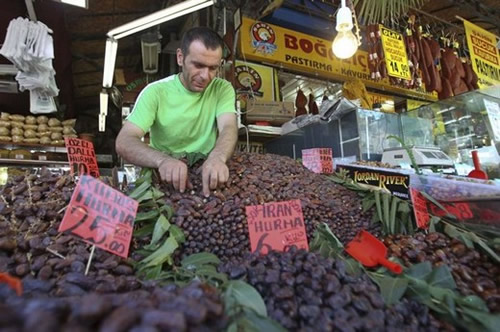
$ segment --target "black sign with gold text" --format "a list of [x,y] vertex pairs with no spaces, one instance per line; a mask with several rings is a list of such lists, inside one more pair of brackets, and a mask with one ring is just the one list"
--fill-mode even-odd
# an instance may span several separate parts
[[357,167],[350,165],[337,165],[337,171],[342,169],[347,171],[347,176],[352,179],[357,183],[369,185],[382,189],[387,189],[393,195],[403,199],[409,200],[410,198],[409,192],[410,180],[410,176],[408,175],[380,170]]

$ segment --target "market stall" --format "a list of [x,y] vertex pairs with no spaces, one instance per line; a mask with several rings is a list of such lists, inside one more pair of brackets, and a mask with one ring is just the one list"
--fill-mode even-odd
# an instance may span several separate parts
[[[108,1],[83,1],[83,9],[53,7],[76,21],[67,30],[76,35],[74,43],[75,116],[56,103],[51,114],[24,113],[13,106],[2,106],[0,121],[0,277],[0,330],[10,331],[393,331],[496,331],[500,325],[500,150],[499,142],[500,96],[495,72],[484,68],[500,56],[491,53],[491,18],[481,10],[482,26],[466,26],[462,39],[456,37],[455,24],[445,32],[444,19],[432,15],[439,5],[424,1],[339,1],[335,3],[320,1],[150,1],[148,9],[138,9],[135,1],[125,0],[118,5]],[[113,156],[116,135],[142,88],[157,74],[166,76],[176,71],[177,34],[195,25],[213,27],[224,39],[223,61],[218,73],[231,81],[236,92],[240,146],[227,163],[230,179],[205,196],[200,171],[207,155],[186,152],[178,158],[188,166],[189,187],[181,192],[162,180],[157,169],[139,168]],[[28,0],[19,2],[28,9],[33,24],[44,5]],[[475,52],[479,37],[488,54]],[[148,36],[130,36],[147,29]]]

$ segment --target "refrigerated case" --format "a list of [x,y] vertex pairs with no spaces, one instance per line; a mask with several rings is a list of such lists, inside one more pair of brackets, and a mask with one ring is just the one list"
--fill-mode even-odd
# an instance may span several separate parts
[[[407,145],[431,146],[438,147],[450,157],[455,163],[457,171],[460,175],[467,175],[473,166],[471,152],[477,149],[483,169],[487,171],[490,178],[500,178],[500,85],[467,93],[420,107],[401,115],[402,137]],[[429,122],[432,130],[429,135]]]
[[332,148],[333,157],[338,159],[343,158],[355,160],[380,160],[384,149],[398,146],[400,144],[395,140],[387,140],[388,136],[392,135],[400,137],[402,133],[398,115],[394,113],[387,113],[362,109],[356,107],[346,113],[339,119],[314,123],[267,142],[265,146],[266,152],[286,155],[295,158],[301,158],[301,150],[312,148]]

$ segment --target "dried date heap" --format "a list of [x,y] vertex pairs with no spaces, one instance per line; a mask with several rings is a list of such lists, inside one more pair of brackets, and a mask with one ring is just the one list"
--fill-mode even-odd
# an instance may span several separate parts
[[316,174],[308,170],[296,161],[288,157],[269,154],[240,153],[235,155],[228,163],[231,178],[225,188],[218,189],[207,199],[202,194],[201,176],[195,167],[190,168],[189,178],[194,187],[183,194],[175,191],[169,186],[163,185],[162,190],[167,193],[167,202],[175,208],[173,222],[184,230],[186,238],[183,251],[184,255],[206,251],[214,253],[224,261],[234,257],[242,257],[250,248],[245,206],[297,199],[301,200],[308,239],[311,240],[317,225],[325,221],[342,242],[347,243],[363,228],[377,234],[379,225],[371,225],[371,212],[363,213],[360,200],[356,193],[325,179],[322,175]]
[[219,331],[224,329],[227,324],[227,320],[224,315],[224,307],[215,289],[193,281],[189,286],[181,288],[170,285],[162,288],[156,287],[117,294],[106,294],[90,293],[81,297],[41,298],[34,299],[20,298],[14,295],[7,298],[3,297],[7,292],[0,284],[0,331],[27,331],[48,332],[61,331],[74,332],[108,331],[119,332],[123,331],[138,332],[165,331]]
[[426,235],[421,233],[417,234],[412,237],[400,235],[389,236],[384,239],[384,243],[388,247],[390,256],[395,256],[402,259],[406,266],[426,261],[430,261],[435,267],[444,264],[449,266],[456,282],[458,291],[464,295],[477,295],[484,299],[491,312],[500,312],[500,269],[499,265],[494,263],[489,257],[473,249],[469,249],[459,240],[453,239],[442,233],[434,232]]
[[124,260],[103,250],[96,249],[88,276],[83,275],[89,256],[89,245],[75,236],[58,233],[58,228],[63,216],[63,210],[69,202],[75,186],[71,177],[66,175],[56,175],[44,169],[39,175],[24,175],[15,177],[0,190],[0,270],[22,279],[26,296],[37,296],[49,294],[55,296],[63,296],[82,295],[90,291],[107,292],[119,292],[137,289],[140,285],[133,272],[133,268]]
[[412,301],[404,300],[390,308],[386,308],[377,288],[365,275],[357,279],[347,275],[343,261],[322,258],[319,254],[308,252],[292,247],[290,251],[284,253],[273,251],[266,255],[248,254],[241,263],[228,263],[221,268],[233,278],[245,277],[246,281],[257,289],[265,301],[269,316],[291,331],[384,331],[389,330],[420,331],[424,330],[429,331],[437,330],[440,324],[430,316],[427,307]]

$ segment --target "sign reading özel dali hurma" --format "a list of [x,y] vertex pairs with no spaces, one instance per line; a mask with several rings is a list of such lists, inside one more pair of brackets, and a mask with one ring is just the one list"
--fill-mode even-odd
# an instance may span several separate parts
[[77,175],[88,174],[94,177],[99,178],[99,171],[95,151],[92,142],[81,139],[73,138],[65,138],[65,145],[67,150],[68,160],[70,164],[70,171],[72,175]]

